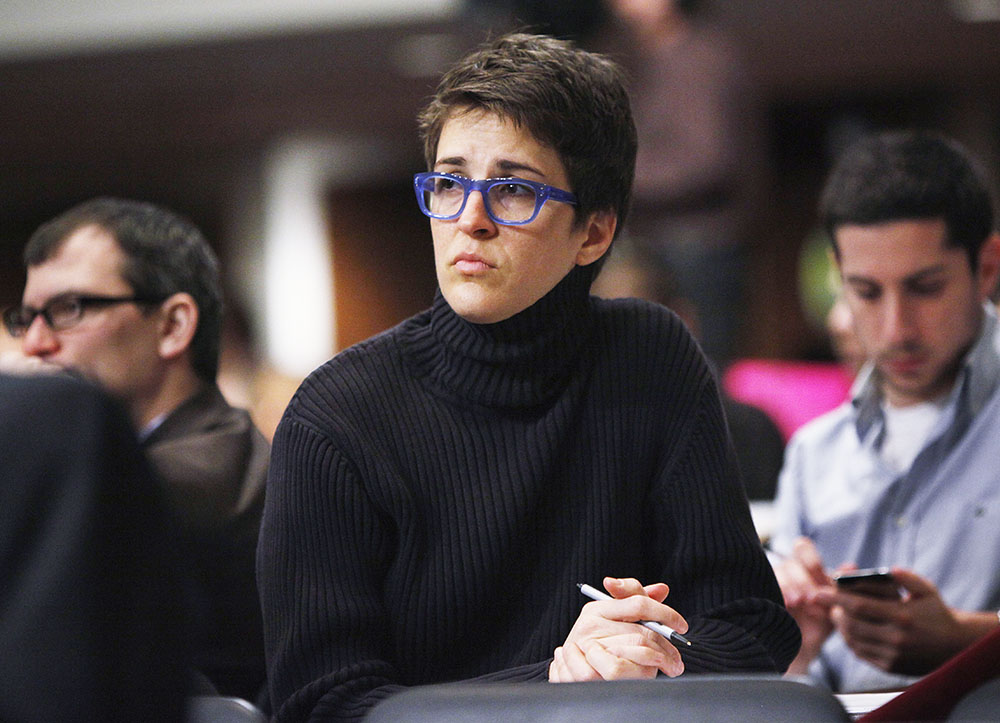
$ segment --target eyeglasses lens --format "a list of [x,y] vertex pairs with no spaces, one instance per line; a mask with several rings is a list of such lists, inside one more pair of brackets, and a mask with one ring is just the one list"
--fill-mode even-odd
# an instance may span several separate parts
[[495,184],[489,188],[488,193],[489,206],[494,215],[503,221],[518,222],[527,220],[533,215],[536,204],[536,194],[533,188],[524,184],[513,182]]
[[47,315],[53,329],[58,330],[65,329],[79,321],[83,313],[83,305],[80,299],[72,297],[54,300],[47,306]]
[[5,310],[3,313],[3,322],[9,334],[16,337],[22,336],[26,330],[28,325],[26,322],[25,316],[21,307],[14,307]]
[[424,199],[426,207],[432,214],[447,217],[458,213],[465,197],[465,189],[460,183],[450,178],[437,176],[429,178],[424,184]]

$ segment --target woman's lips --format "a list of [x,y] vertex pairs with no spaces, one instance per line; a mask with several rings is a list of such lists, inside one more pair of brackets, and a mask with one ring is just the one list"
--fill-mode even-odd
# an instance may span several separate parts
[[457,256],[452,264],[460,273],[464,274],[473,275],[485,272],[492,268],[490,264],[477,255],[464,253]]

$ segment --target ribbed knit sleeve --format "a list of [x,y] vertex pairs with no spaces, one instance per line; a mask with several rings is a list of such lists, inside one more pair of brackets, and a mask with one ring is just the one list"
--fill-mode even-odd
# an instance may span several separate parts
[[275,711],[278,720],[324,719],[349,716],[354,706],[362,716],[366,707],[379,698],[373,690],[392,681],[394,673],[385,648],[386,615],[376,594],[389,550],[388,533],[357,481],[357,476],[341,453],[308,424],[290,417],[281,423],[275,438],[271,478],[275,483],[268,493],[268,509],[260,551],[263,610],[268,611],[269,679],[273,699],[282,703]]
[[797,649],[797,628],[781,606],[780,593],[752,528],[712,377],[693,339],[670,311],[642,302],[599,302],[586,296],[586,286],[572,274],[547,297],[522,314],[495,326],[473,326],[455,316],[439,296],[430,311],[341,354],[312,374],[295,394],[275,435],[258,556],[258,579],[264,616],[271,703],[277,720],[343,720],[361,717],[373,703],[404,686],[459,680],[545,680],[554,647],[562,643],[585,602],[575,584],[599,584],[605,574],[670,584],[669,603],[688,619],[696,649],[684,653],[688,670],[783,670]]
[[[609,389],[612,398],[633,400],[632,414],[641,418],[639,427],[652,435],[639,446],[659,450],[648,500],[648,524],[639,543],[648,556],[642,570],[628,572],[645,583],[667,582],[672,590],[664,602],[679,611],[690,622],[688,637],[698,642],[690,648],[680,648],[687,673],[739,671],[773,672],[785,670],[800,646],[800,632],[783,607],[780,590],[759,543],[739,477],[738,466],[727,431],[716,381],[694,340],[682,326],[634,301],[619,304],[612,329],[623,337],[602,342],[602,349],[635,349],[630,365],[633,373],[620,378],[623,387]],[[648,366],[662,364],[657,371]]]
[[712,379],[706,376],[687,440],[667,464],[656,491],[663,497],[657,508],[663,529],[670,531],[669,538],[655,544],[672,545],[668,566],[674,576],[671,594],[665,602],[687,616],[690,626],[688,637],[698,641],[696,646],[680,649],[688,672],[759,671],[783,671],[799,648],[799,632],[779,603],[780,591],[761,548],[735,472],[734,453],[724,433],[721,405]]

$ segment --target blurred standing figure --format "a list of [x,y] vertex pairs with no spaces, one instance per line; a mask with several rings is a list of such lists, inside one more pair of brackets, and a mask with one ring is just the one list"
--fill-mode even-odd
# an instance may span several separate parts
[[670,276],[680,295],[693,305],[700,328],[695,330],[708,357],[721,366],[739,352],[741,320],[745,313],[744,297],[748,238],[765,165],[759,112],[739,54],[722,33],[696,17],[697,0],[608,0],[614,15],[625,24],[631,38],[632,94],[638,137],[634,202],[628,228],[636,244],[662,274]]
[[140,436],[142,448],[165,485],[165,493],[178,521],[176,544],[195,583],[195,608],[200,634],[195,643],[196,665],[221,693],[253,699],[263,684],[263,640],[254,573],[254,559],[266,477],[268,445],[245,411],[230,407],[216,385],[221,331],[222,304],[217,260],[199,230],[177,215],[151,204],[115,199],[95,199],[77,206],[38,228],[23,252],[28,275],[21,306],[6,310],[2,318],[10,334],[21,339],[24,358],[5,357],[7,370],[20,366],[73,372],[101,385],[124,403]]

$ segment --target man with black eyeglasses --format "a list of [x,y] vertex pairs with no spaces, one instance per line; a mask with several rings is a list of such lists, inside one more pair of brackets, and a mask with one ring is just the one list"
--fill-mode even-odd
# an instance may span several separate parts
[[4,368],[66,371],[98,383],[126,405],[148,458],[158,474],[175,513],[177,541],[192,575],[199,635],[196,663],[219,692],[253,699],[263,682],[263,645],[253,566],[267,470],[268,444],[245,411],[229,406],[216,384],[221,337],[222,305],[217,259],[196,227],[173,213],[151,204],[101,197],[78,205],[38,228],[23,252],[28,275],[20,306],[3,311],[5,329],[21,342],[22,359],[5,356]]

